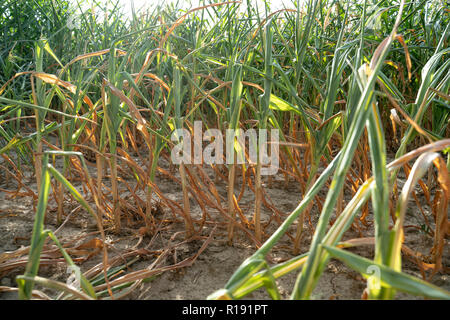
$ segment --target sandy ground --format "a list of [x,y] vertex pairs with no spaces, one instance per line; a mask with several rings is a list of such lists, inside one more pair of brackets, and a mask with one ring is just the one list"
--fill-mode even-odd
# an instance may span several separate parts
[[[216,290],[222,288],[241,263],[255,251],[255,247],[242,231],[237,231],[234,246],[229,246],[226,242],[226,225],[215,210],[210,210],[209,214],[216,219],[217,228],[212,236],[212,240],[191,266],[163,272],[157,275],[150,281],[143,282],[123,299],[204,299]],[[29,197],[13,197],[0,191],[0,255],[29,246],[34,217],[33,200]],[[313,299],[359,299],[366,285],[365,280],[357,273],[349,269],[336,260],[331,260],[323,274],[313,294]],[[140,240],[139,233],[132,227],[127,227],[120,236],[107,231],[107,239],[111,246],[108,252],[111,258],[125,252],[134,246],[152,251],[164,250],[170,243],[178,243],[184,240],[181,234],[170,240],[178,231],[184,230],[181,222],[168,225],[154,237],[145,236]],[[82,211],[77,211],[57,233],[58,238],[64,243],[79,238],[73,247],[99,235],[91,234],[96,230],[92,226],[93,221]],[[290,213],[299,202],[300,194],[294,181],[285,187],[282,176],[277,176],[270,187],[267,183],[264,190],[278,209],[285,214]],[[214,224],[206,224],[200,234],[205,238],[180,245],[170,252],[163,264],[170,265],[195,255],[213,228]],[[406,245],[427,255],[433,243],[433,239],[418,229],[410,228],[405,231]],[[68,276],[66,264],[62,262],[40,267],[39,275],[52,279],[65,282]],[[157,184],[167,197],[181,204],[182,200],[181,187],[165,177],[157,176]],[[273,262],[283,261],[293,257],[291,251],[292,241],[285,235],[282,240],[271,253],[270,257]],[[0,286],[16,287],[15,276],[23,274],[24,266],[6,270],[2,267],[0,258]],[[276,281],[283,300],[289,298],[298,273],[293,272]],[[250,219],[254,209],[254,193],[247,188],[239,204],[245,215]],[[154,262],[155,258],[149,256],[141,258],[125,270],[126,273],[147,268]],[[53,230],[59,229],[55,222],[55,204],[51,202],[46,218],[46,228]],[[442,272],[434,277],[431,282],[450,291],[450,277]],[[101,262],[102,254],[96,254],[80,264],[81,270],[85,271]],[[420,269],[407,259],[403,259],[403,271],[421,278]],[[408,221],[412,224],[420,225],[422,217],[412,201]],[[302,243],[302,252],[307,252],[311,238],[311,230],[306,220],[304,227],[306,231]],[[351,251],[369,258],[373,258],[373,246],[350,249]],[[270,299],[265,289],[260,289],[245,297],[247,299]],[[10,181],[7,185],[4,179],[4,175],[0,175],[0,188],[11,190],[17,185]],[[194,217],[200,217],[202,213],[197,203],[191,199],[192,213]],[[0,299],[17,299],[17,292],[0,292]],[[311,216],[312,225],[316,225],[318,217],[318,208],[314,207]],[[267,222],[273,213],[263,206],[263,221]],[[266,231],[266,238],[279,224],[272,220]],[[345,235],[344,239],[358,238],[358,233],[350,229]],[[218,190],[226,200],[226,184],[218,183]],[[447,244],[443,264],[449,267],[450,257]],[[373,236],[373,227],[362,228],[365,236]],[[27,177],[27,185],[36,191],[32,177]],[[399,292],[396,298],[405,299],[415,298]],[[56,296],[54,291],[38,287],[52,297]],[[66,212],[76,207],[76,203],[68,202]],[[169,208],[162,208],[163,214],[167,216],[171,215]],[[291,227],[292,234],[296,226]]]

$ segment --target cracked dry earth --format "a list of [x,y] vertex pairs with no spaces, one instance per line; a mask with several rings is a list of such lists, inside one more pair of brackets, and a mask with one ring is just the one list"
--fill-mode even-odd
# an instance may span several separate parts
[[[124,299],[204,299],[216,290],[222,288],[241,263],[254,252],[255,248],[243,232],[237,230],[234,246],[226,245],[226,226],[219,214],[213,210],[208,213],[217,220],[217,227],[209,244],[191,266],[164,272],[141,284]],[[31,197],[20,197],[12,198],[4,192],[0,192],[0,256],[6,252],[11,252],[29,245],[34,219],[33,203]],[[351,270],[337,260],[331,260],[324,272],[313,293],[313,299],[359,299],[367,283],[360,274]],[[150,250],[162,250],[168,245],[169,241],[182,242],[184,236],[175,234],[184,229],[182,222],[169,225],[154,238],[145,237],[141,239],[129,227],[120,236],[107,232],[107,240],[111,245],[108,255],[115,256],[132,247],[146,248]],[[95,230],[86,213],[79,211],[71,216],[62,228],[55,225],[55,204],[51,203],[47,212],[45,228],[53,230],[59,229],[57,235],[62,243],[78,238],[80,243],[92,237]],[[271,185],[265,184],[265,191],[274,205],[284,214],[289,214],[296,206],[300,199],[298,188],[294,182],[285,185],[283,177],[276,175]],[[427,256],[434,240],[416,228],[407,228],[405,232],[405,244]],[[191,243],[181,244],[167,259],[166,264],[171,264],[196,254],[204,240],[196,240]],[[292,240],[285,235],[270,254],[271,263],[280,262],[292,258]],[[163,176],[157,176],[157,183],[162,192],[169,198],[182,203],[182,193],[181,186]],[[62,262],[40,267],[39,275],[52,279],[65,282],[68,276],[66,264]],[[15,276],[23,274],[24,267],[2,270],[0,262],[0,286],[16,287]],[[278,288],[283,299],[289,298],[297,276],[295,271],[277,280]],[[240,204],[242,210],[248,219],[253,215],[254,195],[250,189],[246,188]],[[408,214],[408,224],[421,224],[422,215],[412,201]],[[442,272],[434,276],[431,282],[450,291],[450,283],[448,275]],[[403,259],[403,272],[422,278],[418,266],[407,259]],[[309,222],[305,221],[301,252],[307,252],[312,236]],[[153,261],[147,257],[137,261],[126,269],[126,273],[147,268]],[[80,264],[82,272],[101,262],[101,254],[96,254]],[[364,257],[372,258],[374,253],[372,245],[348,249]],[[245,297],[245,299],[270,299],[269,295],[262,288]],[[3,179],[4,175],[0,175],[0,188],[13,190],[17,187],[11,180],[7,185]],[[199,217],[203,214],[196,201],[191,201],[191,209],[194,217]],[[17,299],[17,292],[0,292],[0,299]],[[266,238],[276,229],[278,225],[273,219],[265,230]],[[272,217],[272,211],[262,206],[262,220],[266,222]],[[314,206],[311,213],[311,225],[316,226],[319,210]],[[201,232],[201,236],[209,236],[214,225],[206,223]],[[359,237],[359,233],[351,229],[346,232],[343,240]],[[373,227],[361,227],[365,237],[373,236]],[[217,187],[222,196],[226,197],[226,183],[220,182]],[[447,267],[450,263],[448,248],[446,244],[443,263]],[[417,298],[398,292],[396,299],[413,299]],[[44,292],[53,298],[58,294],[51,290],[39,287]],[[28,176],[27,186],[36,190],[32,177]],[[68,212],[75,207],[76,203],[68,203]],[[427,215],[431,215],[426,204],[422,203]],[[297,226],[293,225],[290,230],[292,236]],[[168,214],[169,208],[163,208],[164,214]],[[325,189],[320,196],[326,196]],[[420,196],[420,189],[415,190]]]

